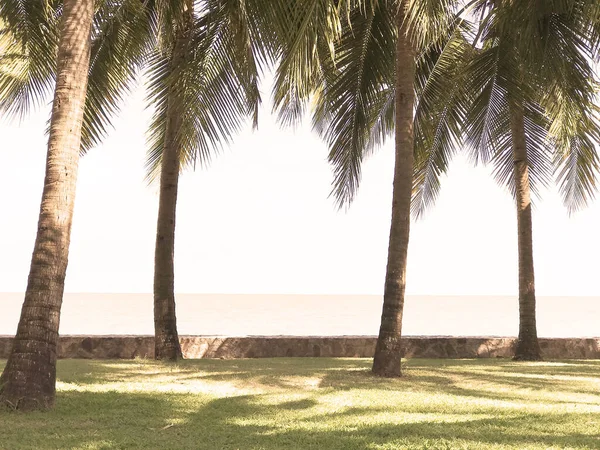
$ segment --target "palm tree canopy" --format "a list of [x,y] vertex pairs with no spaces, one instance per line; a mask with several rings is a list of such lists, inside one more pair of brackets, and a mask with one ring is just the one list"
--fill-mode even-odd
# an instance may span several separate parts
[[[527,151],[532,190],[539,195],[539,188],[549,183],[555,174],[566,206],[572,212],[594,197],[600,165],[595,145],[599,138],[598,111],[595,101],[597,78],[591,62],[597,54],[598,26],[597,5],[586,0],[576,1],[553,0],[542,2],[519,0],[510,2],[481,0],[474,4],[475,16],[480,18],[475,33],[464,34],[473,49],[463,61],[463,68],[453,76],[454,84],[468,87],[452,100],[451,108],[462,121],[457,123],[474,162],[493,163],[495,178],[514,193],[513,164],[509,116],[510,104],[524,106]],[[456,146],[445,148],[432,146],[430,155],[418,164],[415,189],[414,211],[419,215],[434,200],[439,188],[439,175],[444,172]]]
[[58,45],[58,36],[59,16],[56,3],[39,0],[24,1],[20,0],[7,0],[0,2],[0,24],[1,28],[0,43],[0,110],[5,114],[22,118],[32,107],[36,107],[46,100],[53,87],[54,75],[56,71],[56,57]]
[[431,57],[435,52],[428,51],[434,41],[435,45],[457,25],[453,15],[459,1],[445,0],[366,0],[362,1],[299,0],[292,2],[273,1],[273,7],[281,17],[287,17],[287,23],[281,24],[274,33],[279,38],[278,55],[279,61],[274,90],[275,108],[283,124],[294,124],[302,118],[307,104],[312,100],[313,125],[330,147],[329,159],[334,171],[333,195],[338,206],[342,207],[353,200],[360,182],[362,160],[393,132],[394,118],[395,43],[398,37],[397,17],[400,13],[408,23],[409,37],[422,57]]
[[[181,136],[183,162],[189,164],[208,161],[213,150],[229,140],[234,131],[250,116],[256,125],[260,96],[258,85],[261,65],[269,61],[269,54],[260,44],[261,25],[255,10],[265,5],[258,0],[206,0],[194,2],[194,26],[185,64],[169,72],[167,64],[185,1],[147,0],[99,0],[97,4],[94,21],[88,93],[85,107],[82,146],[83,153],[100,143],[107,133],[136,80],[144,72],[148,82],[148,104],[156,110],[149,135],[148,170],[150,179],[155,175],[160,158],[167,88],[174,87],[183,93],[180,107],[183,118]],[[54,81],[58,26],[62,7],[60,1],[28,0],[3,0],[0,4],[1,29],[0,42],[0,112],[21,118],[31,110],[47,101]]]
[[[269,59],[269,54],[260,44],[260,24],[253,9],[254,3],[237,0],[204,0],[194,6],[193,25],[184,59],[175,68],[170,64],[177,27],[176,12],[165,7],[164,14],[167,18],[158,16],[160,44],[150,53],[147,70],[148,86],[148,102],[155,110],[150,130],[147,166],[149,179],[154,179],[158,175],[166,128],[168,93],[172,90],[176,91],[180,100],[178,109],[181,119],[181,126],[178,132],[182,165],[193,166],[209,162],[213,151],[229,141],[231,137],[247,119],[252,118],[255,127],[258,119],[258,107],[261,100],[259,88],[261,68]],[[179,2],[166,2],[170,5]]]
[[[524,104],[529,164],[533,191],[537,193],[556,176],[566,205],[572,210],[582,206],[594,195],[600,166],[594,145],[598,135],[597,112],[593,102],[597,83],[590,61],[598,57],[600,45],[599,7],[595,0],[510,0],[434,1],[413,0],[404,2],[401,11],[410,22],[411,38],[418,49],[417,91],[418,105],[415,115],[415,180],[413,212],[420,215],[435,200],[440,188],[439,179],[456,151],[466,145],[474,162],[492,163],[497,181],[514,191],[508,110],[510,103]],[[394,81],[393,46],[398,34],[394,23],[399,6],[399,1],[372,0],[368,1],[297,0],[293,2],[273,2],[272,13],[281,17],[274,32],[279,38],[277,75],[274,92],[275,108],[283,124],[295,124],[303,117],[307,105],[312,99],[313,125],[330,147],[329,159],[334,169],[333,195],[339,207],[351,203],[359,185],[361,161],[392,133],[394,120]]]
[[[137,0],[102,0],[97,3],[92,32],[92,48],[82,136],[82,152],[87,151],[105,137],[113,118],[118,112],[152,44],[153,28],[150,18],[151,6]],[[0,4],[0,19],[2,23],[2,53],[0,61],[0,109],[3,113],[21,118],[31,110],[47,102],[55,80],[59,21],[62,11],[62,2],[38,0],[3,0]]]

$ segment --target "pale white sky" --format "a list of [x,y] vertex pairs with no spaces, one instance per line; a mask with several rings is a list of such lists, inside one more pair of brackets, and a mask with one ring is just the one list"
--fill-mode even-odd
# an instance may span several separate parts
[[[176,291],[190,293],[265,293],[380,294],[383,290],[391,204],[393,150],[390,143],[365,162],[362,186],[357,199],[348,212],[338,211],[328,197],[332,175],[326,160],[327,149],[307,126],[295,131],[279,129],[265,109],[258,133],[246,128],[236,139],[234,145],[216,158],[208,169],[186,172],[181,179],[178,210],[176,261]],[[145,132],[150,113],[143,108],[143,92],[140,88],[123,112],[109,138],[81,161],[66,292],[151,292],[158,188],[144,183]],[[440,199],[425,218],[413,223],[409,255],[408,294],[516,295],[517,288],[516,220],[511,196],[493,181],[487,169],[473,169],[464,158],[457,158],[444,182]],[[0,209],[3,213],[0,236],[0,292],[20,292],[25,289],[37,223],[46,152],[45,124],[47,109],[20,123],[0,123],[3,146],[0,168]],[[534,212],[534,242],[538,295],[600,295],[597,257],[600,253],[600,201],[569,219],[555,191],[549,191]]]

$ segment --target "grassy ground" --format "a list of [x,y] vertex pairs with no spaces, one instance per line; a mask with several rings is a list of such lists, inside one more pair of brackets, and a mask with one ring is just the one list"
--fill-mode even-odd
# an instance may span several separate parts
[[379,379],[369,375],[370,361],[357,359],[287,359],[185,361],[176,366],[148,361],[100,361],[66,360],[59,362],[57,407],[53,412],[28,414],[0,412],[0,449],[24,449],[411,449],[600,449],[600,361],[581,361],[534,363],[515,363],[504,360],[412,360],[407,363],[405,377],[398,380]]

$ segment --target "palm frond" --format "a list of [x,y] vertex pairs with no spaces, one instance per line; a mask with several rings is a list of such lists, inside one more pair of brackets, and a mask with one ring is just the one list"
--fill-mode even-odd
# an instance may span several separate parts
[[595,197],[598,187],[598,181],[600,173],[600,163],[598,143],[600,142],[600,128],[598,116],[598,108],[594,106],[588,109],[582,108],[583,104],[577,104],[564,101],[554,103],[553,107],[549,108],[552,120],[550,133],[556,145],[555,163],[558,186],[563,197],[563,201],[569,212],[572,213],[584,207]]
[[542,188],[548,185],[552,174],[552,149],[548,131],[549,123],[545,111],[539,102],[539,90],[538,77],[529,71],[525,73],[521,55],[505,40],[493,37],[491,42],[485,42],[483,48],[477,52],[466,69],[467,89],[475,94],[466,116],[465,136],[472,160],[476,163],[491,163],[494,167],[493,175],[499,184],[508,188],[512,195],[516,195],[514,173],[513,139],[510,124],[511,102],[523,105],[526,139],[527,158],[531,191],[536,197],[540,196]]
[[335,48],[335,59],[326,60],[323,65],[324,79],[322,90],[317,98],[313,123],[330,148],[329,160],[334,170],[334,180],[332,193],[339,208],[353,200],[360,182],[362,161],[373,149],[374,145],[388,133],[392,113],[390,95],[394,81],[394,52],[397,35],[393,9],[376,6],[365,14],[357,10],[352,13],[349,24],[344,28]]
[[415,116],[415,159],[413,185],[412,214],[419,218],[435,201],[440,191],[440,177],[447,171],[449,163],[455,152],[461,147],[464,124],[471,93],[466,88],[465,67],[469,62],[474,51],[465,36],[471,33],[469,22],[456,22],[454,29],[449,29],[449,34],[432,45],[419,57],[417,68],[417,84],[418,103]]
[[578,210],[586,206],[589,202],[595,198],[598,187],[598,182],[600,171],[600,160],[596,143],[590,140],[588,134],[572,136],[570,151],[564,154],[560,154],[557,163],[557,179],[560,190],[563,196],[563,202],[567,206],[569,213],[573,213]]
[[[535,197],[541,198],[542,188],[547,187],[552,179],[553,169],[553,159],[551,143],[548,138],[547,127],[547,119],[539,105],[529,103],[524,106],[524,116],[525,136],[530,189]],[[495,138],[497,143],[491,163],[494,167],[493,174],[498,184],[508,188],[512,195],[516,197],[516,191],[512,137],[510,127],[510,107],[506,112],[506,116],[503,120],[507,127],[498,128],[498,134]]]
[[507,94],[499,79],[499,68],[500,48],[494,47],[488,49],[484,49],[473,56],[465,70],[465,79],[467,80],[468,88],[472,91],[473,99],[468,111],[465,121],[465,140],[472,162],[487,164],[496,152],[495,147],[498,143],[494,140],[499,134],[500,129],[507,129],[508,123],[506,114],[508,110]]
[[232,54],[231,61],[234,66],[237,81],[244,92],[245,100],[251,112],[254,127],[258,127],[258,111],[261,100],[259,85],[263,69],[273,61],[272,45],[269,38],[264,31],[266,27],[264,23],[264,16],[261,12],[261,8],[266,8],[265,2],[255,1],[248,2],[244,0],[210,0],[214,5],[208,5],[214,16],[211,20],[223,24],[223,39],[229,43]]
[[169,58],[170,54],[154,51],[149,57],[145,74],[147,81],[147,106],[153,108],[153,115],[151,123],[148,130],[148,146],[146,162],[147,176],[149,183],[159,179],[162,154],[164,149],[168,104],[169,78],[170,70]]
[[82,134],[82,151],[86,151],[101,141],[106,135],[113,117],[117,114],[126,95],[130,93],[130,89],[135,78],[143,66],[152,46],[156,45],[154,37],[155,33],[152,15],[153,11],[144,3],[137,0],[109,1],[104,0],[98,9],[94,19],[94,34],[92,38],[92,52]]
[[172,52],[156,52],[150,60],[148,75],[149,85],[149,103],[154,106],[155,112],[149,133],[149,146],[147,164],[149,181],[155,179],[159,172],[162,153],[164,146],[169,94],[177,91],[177,109],[180,125],[175,135],[179,145],[182,167],[208,164],[213,153],[229,142],[233,135],[251,115],[254,119],[260,99],[258,88],[259,66],[255,58],[256,53],[250,30],[250,23],[240,27],[240,20],[245,20],[235,8],[225,8],[222,2],[214,2],[215,8],[202,9],[192,28],[184,58],[175,64],[171,63]]
[[37,107],[46,101],[53,88],[58,40],[59,15],[60,9],[56,2],[37,0],[8,0],[0,2],[0,18],[1,24],[0,53],[0,111],[7,115],[22,118],[33,108]]
[[[291,2],[285,0],[273,1],[273,34],[277,37],[278,45],[277,56],[280,61],[277,67],[273,92],[273,108],[282,124],[291,125],[298,123],[303,118],[309,98],[322,83],[321,58],[326,56],[331,60],[336,60],[334,42],[341,36],[342,18],[336,4],[330,0],[299,0]],[[324,54],[326,48],[328,55]]]
[[541,15],[540,40],[544,43],[543,52],[537,59],[532,57],[532,69],[536,72],[541,94],[540,102],[545,109],[549,124],[549,135],[554,146],[557,180],[566,206],[570,214],[583,206],[595,196],[598,171],[598,160],[595,145],[600,135],[598,119],[597,95],[599,91],[598,76],[591,64],[597,42],[593,36],[597,18],[591,14],[590,8],[598,8],[584,0],[578,0],[567,4],[552,2],[546,6],[545,15]]
[[462,2],[457,0],[404,0],[401,5],[404,9],[403,14],[408,24],[408,29],[411,35],[412,41],[418,48],[422,49],[441,38],[447,36],[449,28],[452,28],[457,16]]

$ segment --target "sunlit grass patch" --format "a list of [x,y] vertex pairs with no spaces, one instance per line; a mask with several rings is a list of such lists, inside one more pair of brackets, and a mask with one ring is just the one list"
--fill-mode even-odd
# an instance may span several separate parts
[[28,414],[0,412],[0,449],[390,449],[600,449],[600,361],[580,361],[517,363],[506,360],[411,360],[406,363],[404,378],[384,379],[370,375],[370,360],[312,358],[296,359],[273,359],[184,361],[174,365],[152,361],[109,361],[65,360],[59,362],[57,407],[53,412]]

